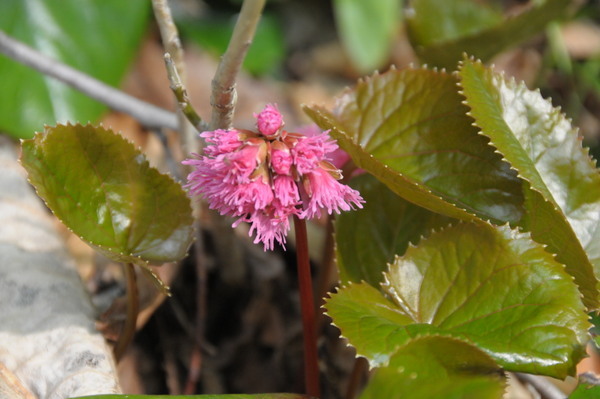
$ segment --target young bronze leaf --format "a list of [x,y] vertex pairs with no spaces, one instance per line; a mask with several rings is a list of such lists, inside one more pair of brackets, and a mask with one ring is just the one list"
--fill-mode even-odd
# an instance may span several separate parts
[[416,70],[407,69],[402,71],[392,70],[361,82],[340,99],[338,108],[334,114],[315,107],[306,109],[309,115],[323,128],[331,129],[331,134],[350,155],[355,163],[375,176],[393,191],[407,200],[432,211],[463,220],[474,220],[474,214],[484,219],[503,222],[519,220],[522,216],[522,193],[520,183],[516,175],[487,144],[487,139],[478,135],[457,88],[457,79],[454,75],[422,69]]
[[541,97],[540,93],[528,90],[524,85],[505,80],[503,76],[493,72],[479,62],[465,60],[460,69],[461,84],[473,117],[484,134],[518,173],[524,182],[527,214],[520,224],[532,233],[533,238],[547,245],[567,267],[567,271],[574,276],[588,307],[595,310],[598,306],[598,280],[600,271],[600,174],[588,154],[582,147],[576,131],[562,113]]
[[419,335],[441,334],[470,342],[488,354],[506,370],[548,375],[561,378],[574,372],[575,366],[584,354],[589,324],[579,294],[571,278],[544,248],[530,239],[529,235],[512,230],[507,226],[497,227],[481,223],[461,223],[433,234],[419,243],[418,247],[409,247],[404,256],[397,259],[386,274],[383,289],[394,302],[389,301],[379,291],[365,283],[352,285],[341,289],[328,300],[326,307],[335,324],[356,348],[358,354],[368,358],[373,366],[386,365],[396,349]]
[[505,378],[502,371],[493,359],[473,345],[453,338],[440,336],[429,336],[418,338],[399,348],[391,358],[389,366],[376,370],[360,399],[400,398],[423,399],[438,398],[467,399],[502,399],[505,387]]
[[54,214],[71,230],[110,258],[124,262],[141,263],[145,262],[162,263],[180,259],[185,256],[192,240],[192,220],[190,202],[181,187],[169,177],[161,174],[149,165],[143,154],[121,136],[108,129],[86,125],[58,125],[54,127],[47,127],[43,133],[37,133],[33,139],[23,141],[21,162],[29,174],[29,180]]
[[432,229],[448,225],[453,219],[429,211],[413,204],[396,195],[383,184],[370,175],[364,174],[351,180],[350,185],[359,191],[366,202],[363,209],[355,212],[345,212],[338,216],[335,223],[335,232],[337,263],[342,283],[365,281],[372,285],[376,285],[381,282],[388,263],[393,261],[396,254],[403,254],[410,242],[415,243],[424,235],[429,233]]

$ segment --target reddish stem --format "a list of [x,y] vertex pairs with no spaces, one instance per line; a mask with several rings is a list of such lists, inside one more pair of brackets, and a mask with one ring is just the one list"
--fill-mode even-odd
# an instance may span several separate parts
[[306,224],[304,220],[294,217],[294,223],[296,239],[297,264],[300,295],[303,327],[305,368],[305,381],[306,393],[311,396],[316,397],[320,397],[319,369],[318,364],[315,313],[308,248]]
[[349,381],[347,389],[345,399],[355,399],[358,395],[360,387],[364,380],[365,374],[368,370],[368,363],[365,358],[361,357],[357,357],[354,364]]
[[124,265],[127,288],[127,316],[124,328],[117,342],[114,351],[115,357],[119,362],[132,340],[136,330],[137,319],[139,311],[139,302],[138,291],[134,266],[131,262]]

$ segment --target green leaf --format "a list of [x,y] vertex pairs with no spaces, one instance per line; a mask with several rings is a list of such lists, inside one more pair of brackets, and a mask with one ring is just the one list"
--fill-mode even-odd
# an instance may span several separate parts
[[[243,65],[246,70],[255,75],[264,75],[275,71],[282,63],[286,52],[283,32],[276,18],[271,15],[264,14],[261,19]],[[188,37],[195,43],[211,53],[216,57],[220,57],[225,52],[232,34],[236,20],[230,16],[211,15],[210,17],[199,20],[184,19],[176,21],[183,35]]]
[[[118,85],[137,51],[138,46],[148,21],[149,2],[145,0],[112,0],[88,1],[82,4],[80,0],[2,0],[0,4],[0,30],[47,55],[112,85]],[[50,124],[81,121],[96,121],[107,108],[103,105],[55,80],[0,55],[0,75],[2,79],[2,89],[0,93],[0,129],[16,137],[30,138],[37,129],[45,124]]]
[[549,375],[560,378],[572,373],[578,361],[582,358],[588,337],[587,330],[590,326],[578,292],[570,277],[552,255],[525,234],[512,230],[507,226],[497,227],[483,224],[461,223],[435,233],[420,242],[419,247],[411,247],[391,265],[383,288],[393,302],[367,283],[353,284],[341,289],[328,300],[326,306],[329,315],[361,356],[365,356],[373,366],[387,365],[396,350],[416,337],[434,334],[454,337],[476,345],[507,370]]
[[298,394],[278,393],[271,393],[269,394],[233,394],[211,395],[127,395],[112,394],[106,395],[96,395],[73,398],[70,399],[311,399],[307,396]]
[[387,269],[387,264],[393,261],[396,254],[402,255],[410,242],[415,243],[433,229],[449,224],[453,219],[434,213],[413,204],[399,197],[391,191],[383,184],[371,176],[365,174],[351,180],[350,185],[359,191],[366,202],[363,209],[353,212],[345,212],[336,217],[335,230],[337,261],[342,284],[349,282],[359,282],[363,280],[374,286],[383,280],[383,272]]
[[430,46],[440,42],[445,42],[458,39],[462,37],[477,33],[500,23],[504,20],[501,10],[497,9],[490,4],[484,2],[469,0],[454,0],[450,2],[443,0],[412,0],[411,4],[412,10],[407,19],[407,25],[412,43],[416,46]]
[[600,385],[595,385],[591,383],[580,382],[575,390],[569,395],[569,399],[596,399],[600,397]]
[[387,366],[391,357],[399,346],[406,344],[412,338],[416,337],[421,330],[428,332],[432,330],[427,326],[420,326],[413,324],[413,319],[394,304],[385,298],[380,291],[365,282],[357,284],[352,283],[340,289],[326,301],[327,314],[332,318],[333,322],[356,349],[358,356],[362,356],[369,360],[371,367]]
[[509,81],[485,67],[479,62],[465,60],[460,69],[461,84],[473,117],[484,134],[518,173],[524,183],[527,213],[520,225],[532,233],[534,239],[547,245],[551,251],[557,254],[558,260],[566,264],[568,272],[573,275],[583,295],[586,305],[591,309],[598,309],[598,279],[600,275],[600,185],[600,175],[587,151],[583,149],[576,130],[559,110],[555,108],[537,92],[530,91],[524,85]]
[[402,0],[372,0],[368,1],[358,0],[334,0],[333,5],[339,34],[342,42],[354,64],[360,72],[369,72],[381,66],[389,56],[393,39],[397,31],[401,17]]
[[21,162],[29,174],[29,180],[54,214],[71,230],[111,259],[123,262],[131,262],[144,266],[145,262],[162,263],[183,258],[192,242],[192,218],[190,202],[180,185],[150,166],[143,154],[121,136],[105,128],[88,125],[58,125],[54,127],[46,127],[44,133],[37,133],[33,139],[23,141]]
[[502,223],[521,219],[523,198],[521,184],[515,173],[487,143],[487,139],[478,135],[457,88],[457,77],[447,73],[423,69],[415,70],[407,69],[402,71],[392,70],[360,82],[340,99],[335,115],[317,107],[304,109],[322,128],[331,129],[331,134],[352,158],[356,165],[368,171],[399,195],[407,200],[432,211],[463,220],[473,220],[477,217]]
[[422,399],[438,398],[453,399],[499,399],[503,396],[505,385],[505,379],[503,373],[495,362],[486,354],[470,344],[449,337],[429,336],[416,339],[398,349],[391,359],[389,366],[376,370],[365,390],[361,395],[361,399],[401,398]]
[[497,12],[475,1],[469,0],[454,1],[438,0],[416,0],[411,3],[414,11],[407,20],[408,34],[419,57],[427,64],[454,70],[465,52],[486,61],[507,48],[518,43],[543,30],[550,21],[563,18],[567,15],[572,4],[570,0],[544,0],[532,6],[525,11],[513,17],[500,18]]

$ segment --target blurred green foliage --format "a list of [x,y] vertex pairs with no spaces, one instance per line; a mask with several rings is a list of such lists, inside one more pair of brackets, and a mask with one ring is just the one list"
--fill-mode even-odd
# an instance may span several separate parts
[[401,24],[403,0],[333,0],[336,22],[341,41],[358,71],[365,73],[382,66],[388,59],[394,39]]
[[[140,41],[149,21],[150,2],[143,0],[33,0],[29,1],[15,0],[2,0],[0,4],[0,30],[51,57],[86,73],[111,85],[118,85],[138,50]],[[58,122],[96,121],[106,109],[104,105],[54,79],[45,76],[4,56],[0,56],[0,130],[19,138],[29,138],[46,124],[54,124]]]
[[[246,70],[255,75],[265,75],[275,72],[282,64],[285,54],[285,45],[282,30],[278,20],[272,15],[264,14],[259,24],[254,38],[243,65]],[[220,56],[226,51],[237,17],[224,14],[218,14],[196,19],[182,19],[177,22],[183,37],[191,40],[216,57]]]

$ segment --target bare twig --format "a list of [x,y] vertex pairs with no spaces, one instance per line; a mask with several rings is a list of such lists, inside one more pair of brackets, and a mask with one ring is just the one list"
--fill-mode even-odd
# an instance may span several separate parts
[[164,128],[177,129],[177,119],[175,114],[126,94],[84,73],[57,61],[18,41],[0,31],[0,53],[16,61],[63,82],[70,86],[118,111],[126,113],[132,116],[149,128]]
[[[197,138],[195,133],[186,122],[186,118],[197,132],[208,130],[208,126],[204,123],[190,103],[185,86],[186,72],[182,47],[178,32],[173,20],[167,0],[152,0],[154,13],[161,33],[162,42],[166,52],[164,56],[168,78],[178,106],[178,117],[184,153],[200,153],[200,142]],[[192,205],[195,218],[196,239],[194,243],[197,284],[196,297],[197,307],[194,336],[195,340],[190,355],[189,370],[184,392],[186,394],[194,394],[202,370],[202,346],[205,334],[207,285],[206,280],[206,260],[204,254],[201,225],[199,221],[203,211],[203,203],[194,200]]]
[[185,73],[183,51],[177,28],[174,23],[168,3],[168,0],[152,0],[154,14],[159,27],[163,45],[166,52],[172,56],[179,74],[183,78],[184,82],[186,78]]
[[[177,113],[183,145],[183,149],[186,154],[199,152],[199,141],[194,130],[185,122],[186,118],[189,120],[189,113],[191,109],[197,117],[197,115],[191,106],[185,89],[186,75],[186,71],[184,59],[184,54],[177,28],[173,20],[170,8],[168,4],[168,0],[152,0],[154,14],[159,27],[163,45],[166,53],[165,58],[167,65],[168,76],[171,83],[171,87],[179,104],[179,108]],[[202,125],[190,121],[196,130],[202,131],[207,129],[199,129]],[[181,105],[182,101],[181,96],[185,96],[185,107]],[[179,95],[175,90],[182,92],[184,94]],[[166,60],[168,54],[170,61]]]
[[251,43],[263,9],[266,0],[245,0],[243,4],[228,47],[219,65],[212,83],[212,93],[211,97],[212,115],[210,126],[211,130],[220,128],[227,129],[232,126],[233,114],[237,97],[235,86],[235,79],[241,67],[246,54]]
[[[186,90],[173,60],[170,54],[166,53],[164,57],[170,83],[170,87],[174,94],[178,103],[179,110],[198,132],[202,132],[208,130],[208,126],[199,116],[191,104]],[[187,152],[198,152],[198,149],[191,149]]]

